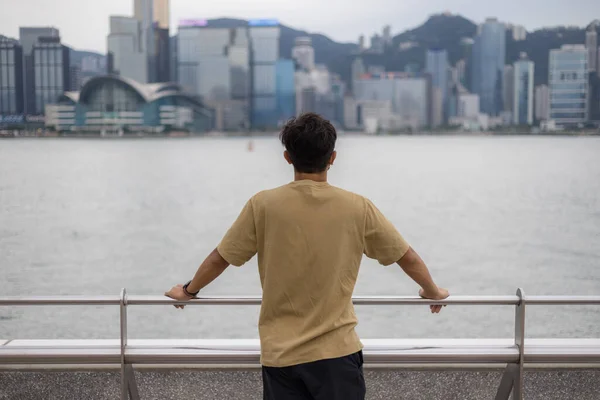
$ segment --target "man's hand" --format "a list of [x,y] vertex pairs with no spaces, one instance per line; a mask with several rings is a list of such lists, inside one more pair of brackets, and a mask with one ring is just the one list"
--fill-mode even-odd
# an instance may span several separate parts
[[[179,301],[188,301],[194,298],[189,296],[184,292],[182,284],[178,284],[172,288],[164,294],[166,296],[172,299]],[[182,309],[186,306],[182,305],[175,305],[174,307],[177,308]]]
[[[437,291],[430,293],[421,288],[419,291],[419,296],[425,299],[437,300],[441,300],[446,299],[449,295],[448,290],[437,287]],[[440,305],[430,305],[430,309],[432,313],[439,313],[444,306]]]

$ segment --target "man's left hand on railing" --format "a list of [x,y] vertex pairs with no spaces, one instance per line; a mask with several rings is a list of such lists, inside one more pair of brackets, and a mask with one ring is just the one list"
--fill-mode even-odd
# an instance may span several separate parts
[[[193,296],[191,297],[187,294],[186,293],[184,289],[182,284],[177,284],[168,291],[164,295],[175,300],[180,301],[188,301],[194,298]],[[182,309],[186,306],[182,305],[175,305],[174,307],[177,308]]]

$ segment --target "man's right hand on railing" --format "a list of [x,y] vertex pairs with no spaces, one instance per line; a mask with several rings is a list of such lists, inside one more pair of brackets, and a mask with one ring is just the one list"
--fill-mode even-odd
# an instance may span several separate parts
[[[425,291],[422,287],[419,291],[419,296],[425,299],[437,300],[441,300],[445,299],[449,297],[449,293],[447,289],[437,287],[437,291],[431,293]],[[430,305],[430,309],[432,313],[439,313],[444,306],[440,305]]]

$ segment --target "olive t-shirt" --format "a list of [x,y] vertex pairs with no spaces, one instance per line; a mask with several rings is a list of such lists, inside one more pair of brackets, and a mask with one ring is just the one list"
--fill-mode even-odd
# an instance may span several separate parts
[[405,254],[409,246],[395,228],[368,199],[322,182],[301,180],[270,190],[260,192],[250,199],[219,245],[218,250],[222,257],[232,265],[241,266],[257,254],[259,271],[263,292],[259,321],[259,332],[261,343],[261,363],[266,366],[281,367],[345,356],[361,350],[362,345],[355,331],[357,320],[352,302],[352,295],[363,254],[386,266],[396,262]]

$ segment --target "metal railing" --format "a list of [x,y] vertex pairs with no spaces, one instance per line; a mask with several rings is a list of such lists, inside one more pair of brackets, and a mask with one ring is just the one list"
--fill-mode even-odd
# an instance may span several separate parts
[[[353,304],[358,305],[496,305],[515,306],[515,326],[514,343],[519,352],[518,362],[508,366],[499,386],[496,399],[507,399],[512,391],[514,399],[523,399],[523,379],[525,336],[525,310],[528,305],[600,305],[600,296],[525,296],[522,289],[518,289],[516,295],[510,296],[452,296],[443,300],[430,300],[417,297],[382,296],[359,296],[353,297]],[[122,399],[127,399],[129,395],[133,399],[139,398],[131,364],[127,363],[126,354],[128,337],[127,332],[127,307],[135,305],[174,305],[183,304],[187,306],[210,305],[261,305],[261,298],[256,296],[242,296],[228,297],[220,296],[203,296],[187,302],[180,302],[161,296],[151,296],[127,295],[127,291],[123,288],[119,296],[47,296],[25,297],[0,297],[0,306],[44,306],[89,305],[112,305],[120,307],[120,339],[121,385]],[[460,358],[455,361],[460,362]]]

